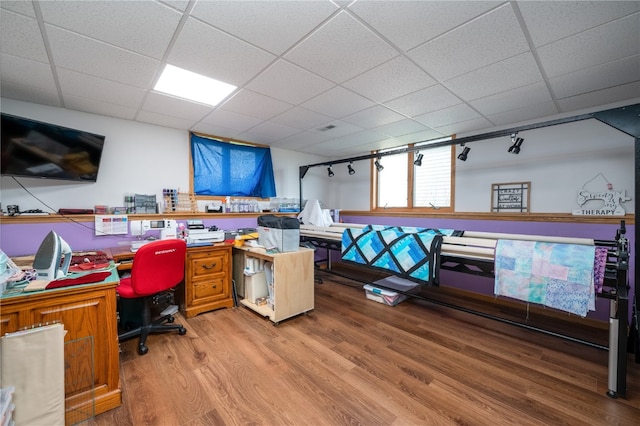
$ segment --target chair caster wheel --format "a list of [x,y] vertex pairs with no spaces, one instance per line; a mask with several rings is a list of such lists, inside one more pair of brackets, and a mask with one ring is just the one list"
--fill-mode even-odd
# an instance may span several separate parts
[[182,327],[183,328],[179,328],[178,331],[179,335],[185,335],[187,331],[186,328]]
[[145,355],[148,351],[148,347],[146,345],[142,344],[141,343],[138,347],[138,353],[141,355]]
[[167,322],[169,323],[173,323],[175,320],[176,319],[172,316],[171,316],[167,318]]

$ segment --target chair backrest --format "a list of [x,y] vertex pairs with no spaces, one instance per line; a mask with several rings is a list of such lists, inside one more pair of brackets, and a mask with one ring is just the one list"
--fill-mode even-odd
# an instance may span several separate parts
[[176,239],[169,239],[148,243],[140,247],[134,256],[131,274],[131,285],[135,293],[141,296],[146,296],[155,294],[169,289],[177,285],[183,280],[184,276],[186,252],[186,244],[184,240]]

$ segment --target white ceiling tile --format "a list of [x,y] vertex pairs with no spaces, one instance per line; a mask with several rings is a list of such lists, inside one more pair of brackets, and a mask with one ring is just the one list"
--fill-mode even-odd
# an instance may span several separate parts
[[137,110],[137,109],[124,106],[117,104],[113,104],[97,100],[74,96],[68,95],[70,96],[65,96],[65,107],[69,109],[97,114],[130,120],[134,120]]
[[543,81],[520,87],[493,95],[478,99],[469,103],[474,108],[484,115],[490,115],[495,114],[513,109],[517,109],[532,104],[547,102],[552,100],[551,95],[545,83]]
[[170,116],[149,111],[143,111],[140,111],[136,118],[136,121],[148,123],[161,126],[173,128],[177,129],[188,130],[195,124],[194,120],[183,119],[175,116]]
[[[49,23],[92,38],[102,41],[158,59],[162,59],[168,44],[176,30],[182,14],[159,3],[151,1],[131,1],[121,2],[116,8],[111,1],[73,1],[51,2],[45,1],[39,3],[44,20]],[[139,18],[144,15],[144,19]],[[153,37],[148,36],[153,33]]]
[[366,144],[384,139],[387,139],[387,136],[376,132],[366,130],[368,131],[361,131],[340,137],[339,137],[320,143],[319,146],[322,150],[328,151],[339,150],[352,146],[356,146]]
[[53,59],[56,66],[70,69],[114,81],[138,87],[145,88],[149,86],[159,67],[159,61],[101,42],[54,27],[47,25],[47,31],[50,43],[54,52]]
[[636,82],[583,94],[577,95],[569,98],[559,99],[558,102],[562,111],[574,111],[622,101],[635,98],[640,98],[640,80]]
[[212,111],[212,107],[202,104],[192,102],[156,92],[150,92],[147,97],[143,105],[144,111],[173,116],[187,120],[191,120],[194,123],[199,121]]
[[3,53],[0,56],[0,77],[3,82],[13,82],[25,85],[42,88],[52,93],[57,92],[57,89],[50,65],[49,64],[18,57],[11,56]]
[[299,104],[335,86],[333,83],[299,67],[283,60],[279,60],[259,75],[246,86],[246,88],[265,95],[293,104]]
[[220,1],[216,2],[204,1],[197,2],[192,11],[191,15],[244,40],[278,55],[284,52],[337,10],[336,4],[326,1],[271,1],[244,1],[240,2],[226,1]]
[[30,85],[24,85],[17,83],[2,81],[0,87],[0,91],[2,97],[40,104],[61,107],[62,103],[58,94],[57,90],[38,87]]
[[267,120],[291,108],[292,105],[248,90],[241,90],[229,100],[219,107],[224,110],[232,111],[240,114],[247,115],[264,120]]
[[288,137],[282,139],[276,142],[274,142],[274,146],[283,148],[296,149],[300,149],[315,145],[316,145],[329,139],[331,139],[331,137],[322,132],[316,132],[304,131],[295,135]]
[[167,63],[238,86],[243,85],[275,59],[273,55],[239,40],[208,25],[189,17],[167,58]]
[[0,15],[0,51],[14,56],[21,57],[45,63],[49,62],[45,48],[44,42],[36,20],[4,9]]
[[[405,57],[399,56],[360,75],[343,83],[343,86],[348,88],[364,96],[377,102],[384,102],[436,84],[435,80]],[[385,84],[380,84],[380,82],[385,82]]]
[[336,87],[300,105],[305,108],[335,118],[339,118],[374,105],[374,103],[367,99],[348,90],[341,87]]
[[606,24],[601,26],[558,41],[539,48],[538,52],[541,63],[548,77],[555,77],[582,69],[587,68],[631,56],[640,54],[640,12],[628,17],[620,19],[614,23]]
[[243,133],[244,134],[249,133],[253,135],[259,135],[262,140],[267,139],[271,141],[278,140],[284,138],[300,133],[300,130],[295,128],[268,121],[266,121],[258,125]]
[[536,82],[542,81],[542,77],[534,59],[531,53],[525,53],[488,66],[484,68],[459,76],[445,82],[446,85],[449,89],[463,100],[470,101],[513,89],[518,87],[532,84]]
[[362,128],[368,128],[377,127],[404,119],[405,117],[395,112],[380,105],[377,105],[342,118],[343,121],[353,124]]
[[286,54],[285,58],[336,83],[341,83],[390,59],[398,54],[396,50],[359,22],[343,11],[322,26],[292,50]]
[[546,102],[542,103],[529,105],[523,108],[504,112],[486,117],[497,125],[502,125],[513,124],[539,117],[550,116],[559,112],[553,102]]
[[393,100],[386,103],[386,105],[402,114],[412,117],[418,115],[455,105],[461,102],[459,99],[442,85],[436,85]]
[[425,130],[396,137],[394,138],[397,144],[407,144],[421,142],[425,141],[429,141],[447,136],[452,133],[443,133],[439,131],[432,129]]
[[57,68],[57,74],[63,96],[74,96],[102,101],[116,105],[126,106],[135,110],[139,108],[146,92],[142,89],[108,80],[103,79],[69,70],[62,68]]
[[632,57],[582,70],[551,79],[550,84],[554,93],[557,98],[564,98],[624,84],[640,80],[640,54]]
[[233,131],[234,134],[241,133],[257,125],[264,120],[257,118],[227,110],[221,109],[219,108],[209,114],[202,119],[201,123],[203,123],[211,126],[224,127]]
[[540,46],[589,29],[640,10],[640,2],[635,1],[522,1],[517,3],[535,46]]
[[493,126],[491,122],[485,118],[478,118],[467,121],[460,122],[449,125],[438,127],[436,130],[444,135],[450,135],[461,134],[467,132],[471,132],[489,128]]
[[190,2],[189,0],[160,0],[161,2],[176,9],[181,11],[185,11]]
[[288,126],[304,130],[317,127],[334,119],[328,116],[324,115],[299,107],[294,107],[273,118],[271,121]]
[[349,8],[393,43],[397,46],[406,51],[424,42],[428,41],[501,4],[501,2],[481,1],[391,1],[356,1]]
[[457,105],[414,117],[414,119],[432,128],[436,128],[460,122],[468,121],[473,119],[480,118],[479,114],[466,104],[459,104]]
[[411,119],[405,119],[377,127],[373,129],[377,132],[385,135],[391,137],[398,137],[403,135],[415,133],[421,131],[431,130],[426,126],[415,121]]
[[321,133],[327,136],[327,138],[335,138],[359,132],[365,129],[346,122],[338,120],[335,120],[324,124],[326,125],[321,129],[323,129],[327,126],[335,126],[330,129],[324,130],[316,129],[310,131]]
[[237,131],[237,129],[217,124],[213,124],[205,123],[201,121],[197,123],[193,126],[189,128],[189,130],[195,132],[211,136],[222,138],[226,138],[237,139],[237,135],[241,134],[244,131],[249,129],[250,127],[241,131]]
[[[28,1],[21,0],[15,1],[8,0],[4,0],[0,2],[0,8],[3,9],[10,10],[17,13],[29,16],[33,18],[36,17],[32,2]],[[0,13],[5,13],[4,11]]]
[[[410,56],[430,74],[441,81],[475,70],[527,51],[529,47],[510,4],[506,4],[470,22],[409,52]],[[464,58],[464,60],[452,60],[452,54],[457,58]]]

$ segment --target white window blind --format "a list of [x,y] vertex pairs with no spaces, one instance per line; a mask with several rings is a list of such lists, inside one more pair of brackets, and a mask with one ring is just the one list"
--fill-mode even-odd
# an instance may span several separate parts
[[445,147],[430,148],[420,151],[423,157],[421,166],[414,166],[414,207],[449,207],[451,204],[451,146],[443,146]]

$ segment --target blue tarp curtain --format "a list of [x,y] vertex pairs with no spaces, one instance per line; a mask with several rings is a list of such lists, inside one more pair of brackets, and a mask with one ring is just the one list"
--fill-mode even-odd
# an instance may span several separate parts
[[191,134],[191,150],[194,178],[194,191],[196,195],[223,196],[245,196],[266,198],[276,196],[275,182],[271,157],[270,149],[266,148],[228,143]]

